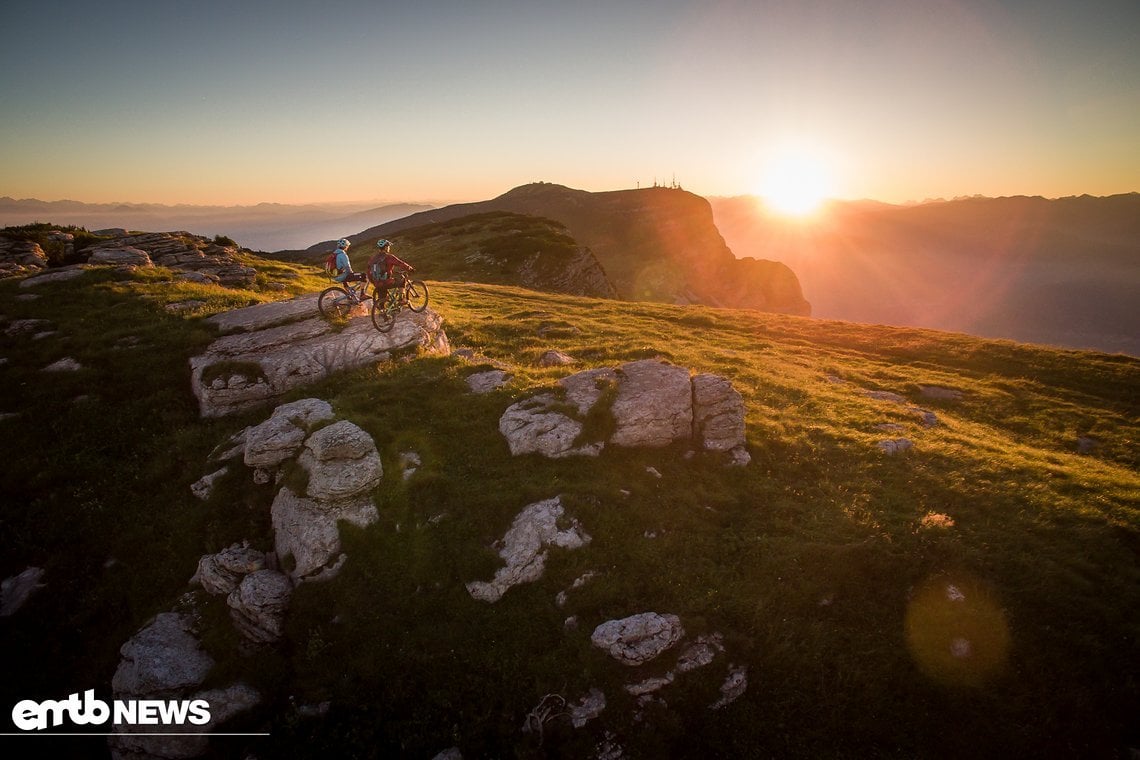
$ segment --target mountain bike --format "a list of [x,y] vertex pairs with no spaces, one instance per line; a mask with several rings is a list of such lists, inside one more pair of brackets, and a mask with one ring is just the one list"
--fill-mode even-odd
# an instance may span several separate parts
[[349,281],[327,288],[321,292],[318,298],[318,308],[321,315],[327,318],[346,319],[353,310],[367,301],[375,301],[374,292],[369,293],[369,282],[361,275],[361,279]]
[[378,299],[374,298],[371,308],[371,316],[373,324],[379,331],[386,332],[390,331],[397,315],[403,308],[407,308],[416,313],[421,313],[426,309],[428,302],[428,290],[426,284],[422,281],[409,279],[401,274],[399,282],[388,289],[387,297],[384,303],[380,303]]

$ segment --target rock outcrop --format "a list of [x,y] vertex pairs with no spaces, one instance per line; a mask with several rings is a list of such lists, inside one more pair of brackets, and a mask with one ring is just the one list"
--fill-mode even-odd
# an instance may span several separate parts
[[564,510],[560,496],[527,506],[516,518],[501,542],[498,555],[506,562],[506,566],[498,570],[490,583],[478,581],[467,583],[467,589],[473,598],[489,602],[497,602],[509,588],[519,584],[531,582],[541,577],[544,572],[548,545],[572,550],[583,546],[591,540],[576,520],[570,520],[568,526],[559,529],[559,522],[564,521]]
[[[687,440],[705,451],[732,452],[731,463],[747,464],[743,399],[728,380],[712,374],[693,377],[687,369],[656,360],[641,360],[613,369],[591,369],[559,380],[559,393],[544,393],[511,405],[501,417],[499,427],[514,455],[538,453],[551,458],[598,455],[607,444],[623,447],[661,447]],[[592,417],[612,423],[599,425],[600,433],[588,429],[587,422]]]
[[364,314],[350,320],[346,326],[335,325],[319,316],[315,297],[308,296],[300,299],[257,305],[217,315],[207,319],[225,334],[213,342],[202,355],[192,358],[190,363],[192,388],[204,417],[216,417],[251,408],[278,398],[292,389],[321,380],[333,372],[362,367],[407,351],[422,350],[447,354],[449,348],[441,317],[430,309],[421,314],[402,311],[390,332],[379,333]]
[[679,616],[669,614],[663,615],[653,612],[645,612],[621,619],[607,621],[596,627],[591,636],[592,643],[623,664],[631,666],[642,665],[654,659],[680,641],[685,635]]
[[186,232],[123,234],[118,230],[112,239],[92,246],[81,252],[87,254],[89,263],[122,266],[161,266],[192,274],[197,279],[203,278],[226,287],[247,288],[255,285],[257,270],[241,262],[237,246],[223,244]]

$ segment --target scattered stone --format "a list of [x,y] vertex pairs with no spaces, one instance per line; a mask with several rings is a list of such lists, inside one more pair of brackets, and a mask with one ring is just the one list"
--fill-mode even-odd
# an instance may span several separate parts
[[729,455],[728,466],[739,467],[744,467],[751,463],[751,455],[743,445],[730,450]]
[[458,747],[451,747],[440,752],[431,759],[433,760],[463,760],[462,753]]
[[714,710],[720,709],[732,703],[745,693],[748,684],[747,677],[747,666],[729,666],[730,670],[725,682],[720,686],[721,697],[709,707]]
[[506,591],[513,586],[534,581],[541,577],[544,571],[547,554],[546,547],[553,546],[568,549],[578,548],[590,542],[590,536],[584,532],[576,520],[571,520],[569,527],[559,529],[558,522],[565,516],[560,496],[527,506],[516,518],[502,541],[499,555],[507,564],[497,571],[492,581],[488,583],[477,581],[466,584],[467,589],[473,598],[491,603],[498,601]]
[[577,705],[571,706],[570,715],[573,728],[582,728],[588,722],[600,716],[607,704],[604,693],[600,689],[591,688],[588,694],[580,699]]
[[196,300],[187,300],[178,302],[170,303],[165,306],[165,310],[170,313],[181,313],[198,309],[206,305],[206,301]]
[[670,614],[662,615],[652,612],[646,612],[618,620],[610,620],[598,626],[590,636],[593,644],[624,664],[632,666],[640,665],[655,658],[678,642],[685,634],[678,616]]
[[52,372],[73,372],[82,370],[83,368],[81,364],[73,358],[69,357],[65,357],[45,367],[43,371]]
[[221,595],[228,595],[236,589],[243,577],[266,568],[266,554],[250,547],[247,541],[240,544],[236,543],[218,553],[201,557],[194,579],[210,594]]
[[653,693],[673,683],[675,675],[671,672],[659,677],[651,677],[635,684],[628,684],[623,689],[632,696],[641,696]]
[[882,432],[897,433],[902,432],[906,430],[906,426],[898,423],[882,423],[874,426],[874,429]]
[[190,486],[191,491],[194,496],[200,500],[205,501],[211,497],[217,481],[229,472],[229,467],[223,467],[214,472],[204,476]]
[[919,418],[920,423],[923,427],[930,428],[939,425],[939,419],[935,413],[916,407],[912,407],[908,410]]
[[1076,446],[1077,454],[1086,455],[1093,453],[1102,446],[1101,442],[1095,438],[1087,436],[1082,436],[1077,439]]
[[17,613],[34,593],[45,587],[41,581],[45,573],[44,569],[36,567],[29,567],[17,575],[7,578],[0,583],[0,617],[8,617]]
[[905,438],[891,439],[879,441],[877,445],[882,451],[888,455],[893,455],[903,453],[912,449],[914,445],[913,442]]
[[234,625],[243,636],[254,643],[272,643],[282,638],[284,617],[293,586],[288,576],[272,570],[262,569],[245,576],[237,588],[232,591],[227,599]]
[[662,473],[655,468],[656,467],[648,466],[646,468],[646,473],[655,478],[659,479],[663,478]]
[[18,319],[10,322],[5,329],[5,335],[11,337],[36,334],[41,333],[54,327],[51,321],[44,319]]
[[179,281],[184,281],[202,285],[215,285],[220,284],[220,278],[216,275],[204,272],[184,271],[177,274],[175,279]]
[[562,352],[555,350],[548,350],[537,360],[537,366],[542,367],[547,367],[564,366],[576,364],[577,360],[570,356]]
[[869,398],[876,400],[884,401],[892,403],[903,404],[907,403],[907,399],[899,394],[887,391],[864,391],[864,394]]
[[401,452],[399,456],[399,464],[401,471],[403,481],[409,480],[422,465],[422,461],[420,457],[416,452],[409,451],[407,452]]
[[919,394],[925,398],[936,400],[957,401],[963,399],[964,393],[960,390],[936,386],[919,386]]
[[467,384],[471,392],[478,394],[488,393],[495,390],[509,382],[511,376],[503,370],[489,370],[470,375],[466,379]]
[[723,639],[722,634],[714,634],[707,637],[701,636],[692,644],[688,646],[678,659],[676,671],[683,674],[708,665],[715,659],[718,654],[724,652]]

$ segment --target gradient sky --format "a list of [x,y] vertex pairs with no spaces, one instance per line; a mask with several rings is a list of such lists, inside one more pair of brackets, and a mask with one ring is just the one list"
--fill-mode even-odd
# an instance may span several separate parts
[[525,182],[543,180],[597,192],[673,181],[704,196],[756,193],[766,164],[791,145],[821,157],[834,175],[834,196],[900,202],[971,194],[1100,195],[1140,190],[1140,3],[1136,0],[758,0],[450,1],[148,0],[144,2],[29,0],[0,8],[0,195],[57,200],[240,204],[374,200],[438,202],[487,199]]

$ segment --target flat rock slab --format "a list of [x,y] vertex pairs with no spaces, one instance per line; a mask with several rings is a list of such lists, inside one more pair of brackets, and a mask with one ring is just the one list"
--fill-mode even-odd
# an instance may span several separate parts
[[367,316],[360,316],[338,325],[318,316],[315,297],[254,306],[209,318],[226,334],[214,341],[203,354],[190,359],[191,384],[203,417],[218,417],[252,408],[276,399],[293,389],[319,381],[335,372],[354,369],[391,358],[393,354],[416,349],[449,354],[450,349],[440,316],[429,309],[422,313],[401,312],[389,333],[379,333]]

